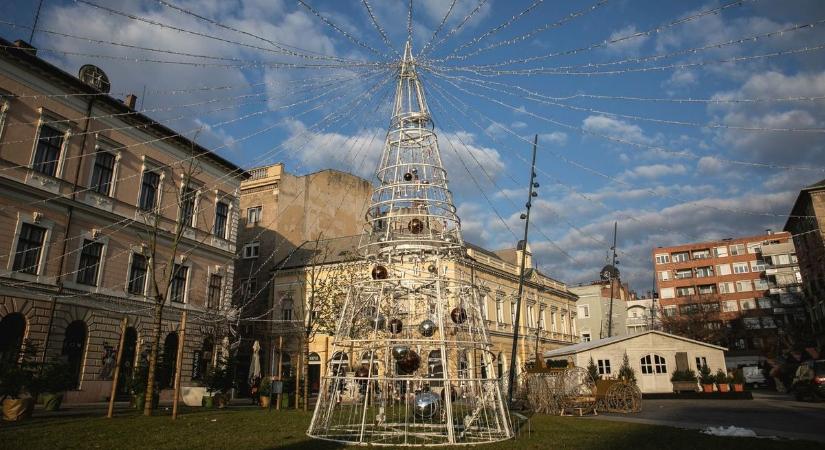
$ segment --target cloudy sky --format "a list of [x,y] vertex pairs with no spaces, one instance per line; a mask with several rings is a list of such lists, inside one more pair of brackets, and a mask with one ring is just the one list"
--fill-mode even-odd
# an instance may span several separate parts
[[[618,222],[622,276],[641,294],[651,289],[653,275],[650,257],[653,247],[708,239],[759,234],[768,228],[781,229],[799,188],[825,178],[825,2],[815,0],[705,1],[664,2],[651,0],[502,1],[450,0],[414,0],[411,21],[414,51],[422,63],[423,79],[467,240],[495,249],[514,245],[523,224],[518,218],[525,201],[532,135],[539,134],[538,165],[539,196],[535,203],[530,240],[539,267],[568,284],[594,280],[605,260],[614,221]],[[330,167],[372,178],[389,120],[394,61],[408,35],[407,0],[338,1],[216,0],[44,0],[34,40],[40,55],[74,75],[82,64],[98,64],[110,76],[113,95],[138,94],[140,110],[188,136],[201,129],[197,139],[243,167],[283,161],[290,172],[305,173]],[[0,4],[0,34],[8,40],[29,39],[38,2],[14,0]]]

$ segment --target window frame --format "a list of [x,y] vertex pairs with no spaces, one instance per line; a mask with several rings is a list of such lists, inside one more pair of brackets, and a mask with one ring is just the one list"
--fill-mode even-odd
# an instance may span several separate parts
[[[23,221],[18,226],[14,239],[12,243],[14,247],[13,256],[9,258],[9,267],[10,271],[15,273],[36,276],[42,275],[44,259],[47,247],[47,235],[50,229],[38,223]],[[22,261],[23,267],[18,267],[18,256],[24,253],[30,253],[32,250],[28,248],[22,252],[19,249],[24,231],[24,229],[37,228],[42,230],[42,233],[35,257],[36,261],[31,265],[24,265],[28,262]],[[34,271],[23,270],[34,266]],[[28,243],[30,239],[26,238]],[[21,260],[27,257],[23,256]]]
[[[161,196],[163,181],[163,172],[155,168],[147,168],[142,169],[140,186],[138,194],[137,208],[141,211],[147,213],[158,211],[161,203]],[[146,179],[147,174],[151,174],[157,177],[157,182],[154,187],[153,206],[144,205],[144,188],[147,186]]]
[[[65,156],[72,133],[70,125],[65,120],[51,113],[47,113],[41,108],[31,155],[29,167],[33,172],[39,176],[44,176],[54,178],[61,178],[63,174]],[[58,132],[61,139],[57,157],[54,161],[54,173],[50,174],[37,169],[37,154],[40,143],[42,132],[44,126],[52,129]]]
[[611,369],[610,359],[597,359],[597,368],[599,375],[612,376]]
[[[129,294],[139,296],[145,296],[147,288],[149,284],[150,269],[151,267],[150,258],[143,253],[142,248],[139,252],[133,249],[130,253],[129,267],[127,273],[125,290]],[[134,268],[135,268],[135,257],[137,256],[142,257],[145,264],[142,285],[142,290],[139,292],[135,292],[131,289],[132,285]]]
[[178,210],[178,220],[185,226],[191,228],[196,228],[197,224],[198,207],[201,194],[201,188],[191,180],[187,183],[182,183],[179,193]]
[[[123,148],[123,146],[107,139],[101,136],[96,136],[96,140],[94,158],[88,173],[89,187],[89,191],[98,195],[114,198],[116,194],[117,183],[121,157],[121,153],[119,149]],[[100,153],[105,153],[113,156],[112,171],[108,191],[104,193],[97,190],[93,182],[97,165],[97,155]]]
[[[188,265],[180,263],[173,263],[173,273],[168,286],[168,302],[171,304],[188,304],[189,288],[189,282],[191,275],[191,267]],[[182,289],[182,295],[175,295],[177,294],[181,294],[176,292],[177,289]],[[180,277],[180,275],[182,270],[184,276]]]
[[[79,255],[77,259],[76,275],[74,280],[77,284],[89,287],[99,287],[102,274],[102,268],[104,259],[106,244],[100,240],[92,238],[84,237],[79,251]],[[84,256],[86,256],[86,249],[96,246],[99,250],[96,256],[96,262],[92,265],[84,265]],[[89,280],[85,278],[81,280],[81,277],[88,274],[87,270],[94,266],[93,280]]]
[[[223,274],[216,272],[211,272],[209,276],[207,287],[206,306],[207,309],[220,309],[223,302],[223,292],[224,278]],[[217,285],[213,282],[217,277],[218,281]],[[214,298],[216,292],[217,298]]]
[[[242,259],[257,259],[260,254],[260,241],[253,241],[245,244],[242,248]],[[247,249],[250,249],[250,256],[247,255]]]
[[[213,232],[212,234],[221,239],[227,240],[228,236],[229,226],[229,221],[231,204],[224,199],[220,197],[216,199],[215,206],[215,219],[213,223]],[[218,233],[218,218],[223,216],[223,225],[221,229],[221,233]],[[224,216],[219,215],[219,210],[221,205],[225,206],[226,212]]]
[[[258,206],[248,207],[247,211],[246,224],[255,224],[259,223],[262,219],[262,205],[256,205]],[[255,220],[251,220],[254,212]]]

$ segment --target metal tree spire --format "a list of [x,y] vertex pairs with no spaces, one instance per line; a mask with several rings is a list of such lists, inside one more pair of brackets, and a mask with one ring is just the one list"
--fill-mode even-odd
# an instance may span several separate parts
[[364,260],[371,268],[370,276],[353,282],[343,307],[330,358],[308,434],[314,437],[348,443],[401,446],[491,442],[511,438],[508,414],[498,381],[493,376],[493,357],[477,287],[458,275],[465,263],[466,251],[433,126],[409,40],[398,65],[396,97],[382,156],[376,175],[380,184],[375,188],[367,218],[367,230],[361,244]]

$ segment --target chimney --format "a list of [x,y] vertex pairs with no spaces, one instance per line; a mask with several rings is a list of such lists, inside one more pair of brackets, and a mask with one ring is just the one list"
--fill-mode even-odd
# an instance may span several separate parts
[[14,41],[14,46],[21,49],[29,52],[33,55],[36,55],[37,51],[37,49],[27,42],[23,40],[17,39],[19,40]]
[[129,109],[134,110],[136,105],[137,100],[137,96],[133,94],[128,94],[125,99],[124,103]]

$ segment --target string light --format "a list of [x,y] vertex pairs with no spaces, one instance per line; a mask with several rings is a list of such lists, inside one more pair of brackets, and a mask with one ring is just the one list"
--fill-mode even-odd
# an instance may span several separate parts
[[420,58],[425,59],[427,54],[437,50],[443,43],[454,35],[486,4],[487,0],[479,0],[475,8],[468,14],[454,27],[441,39],[433,45],[431,49],[428,53],[422,52]]
[[384,30],[378,22],[376,18],[370,5],[367,0],[362,0],[362,3],[364,6],[373,25],[376,29],[387,47],[394,52],[397,57],[401,59],[401,56],[395,48],[390,40]]
[[528,7],[504,22],[497,26],[492,28],[481,35],[454,48],[447,57],[455,54],[465,48],[473,46],[485,38],[490,36],[508,27],[528,13],[529,13],[545,1],[543,0],[536,0],[532,3]]
[[451,14],[457,1],[458,0],[452,0],[446,13],[443,17],[439,24],[434,31],[432,35],[428,41],[423,48],[421,52],[422,57],[427,54],[427,53],[434,41],[446,22],[448,18]]
[[308,10],[321,20],[332,29],[344,36],[353,43],[368,50],[381,58],[387,58],[387,55],[382,53],[365,43],[359,40],[324,16],[318,11],[303,0],[298,0],[298,3]]

